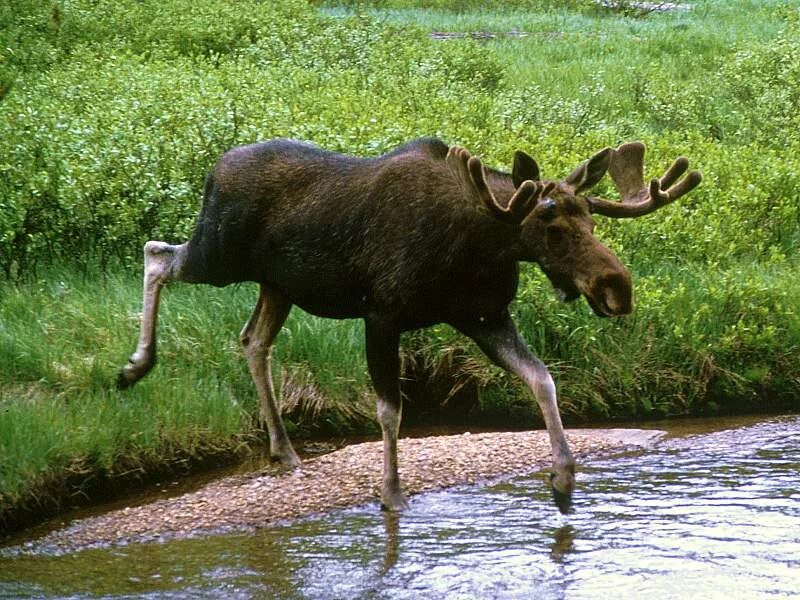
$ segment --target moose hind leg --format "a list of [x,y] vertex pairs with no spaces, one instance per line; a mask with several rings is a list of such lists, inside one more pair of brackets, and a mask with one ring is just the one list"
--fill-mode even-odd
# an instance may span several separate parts
[[401,511],[409,506],[401,490],[398,466],[398,436],[402,413],[402,406],[399,382],[400,367],[399,352],[399,334],[392,329],[385,329],[367,320],[366,327],[366,349],[368,368],[377,396],[377,415],[382,430],[383,448],[383,462],[381,496],[382,507],[389,511]]
[[505,314],[499,321],[460,328],[463,332],[472,338],[490,359],[503,368],[521,378],[531,390],[540,408],[549,435],[553,459],[553,471],[551,475],[551,485],[555,503],[562,513],[570,513],[572,506],[572,494],[575,484],[575,461],[567,442],[558,407],[554,382],[546,366],[539,359],[532,355],[509,315]]
[[270,455],[286,467],[294,468],[300,465],[300,461],[290,441],[282,419],[276,398],[272,376],[271,359],[273,342],[284,323],[291,309],[291,303],[280,293],[262,286],[257,304],[251,317],[245,325],[240,335],[240,340],[247,358],[248,366],[256,386],[261,404],[261,416],[267,427],[270,440]]
[[171,281],[180,280],[186,259],[188,243],[173,245],[158,241],[148,241],[144,247],[144,263],[143,304],[139,337],[136,349],[118,375],[117,388],[123,389],[131,386],[146,375],[154,366],[156,359],[156,328],[160,297],[163,286]]

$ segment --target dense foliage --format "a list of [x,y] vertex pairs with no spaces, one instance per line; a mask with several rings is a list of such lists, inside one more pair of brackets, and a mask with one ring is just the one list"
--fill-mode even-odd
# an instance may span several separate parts
[[[4,29],[2,159],[0,166],[0,265],[8,276],[26,272],[40,262],[91,250],[102,256],[132,257],[147,238],[183,239],[191,228],[205,174],[222,151],[235,144],[278,136],[306,138],[326,147],[356,153],[379,153],[418,134],[437,134],[470,147],[497,164],[507,162],[516,145],[531,148],[555,176],[600,147],[634,136],[647,138],[656,170],[675,153],[688,153],[711,178],[703,190],[660,219],[609,227],[610,237],[646,261],[668,257],[696,260],[711,256],[785,254],[796,243],[800,173],[797,164],[800,51],[796,10],[785,9],[785,30],[765,45],[730,51],[727,56],[697,54],[710,46],[690,20],[674,31],[633,21],[633,33],[659,43],[622,72],[614,36],[582,42],[586,18],[555,34],[576,39],[559,43],[568,69],[582,52],[603,52],[613,64],[596,64],[594,73],[567,74],[559,89],[535,74],[510,85],[504,45],[481,45],[471,40],[433,41],[418,26],[394,25],[363,14],[324,18],[301,2],[262,3],[92,2],[77,0],[61,5],[32,2],[21,20],[9,8]],[[534,61],[545,51],[524,41]],[[744,234],[759,229],[758,240]]]
[[[598,233],[634,270],[637,312],[623,321],[599,321],[583,303],[559,305],[535,267],[527,268],[514,313],[528,340],[557,376],[563,412],[569,421],[800,408],[800,337],[798,259],[800,226],[800,12],[791,2],[695,2],[692,9],[649,14],[600,8],[593,2],[501,2],[488,14],[479,0],[378,2],[82,0],[20,0],[0,6],[0,314],[0,515],[58,489],[102,475],[151,471],[182,460],[254,447],[258,432],[256,396],[234,338],[254,302],[255,290],[169,289],[161,322],[161,362],[152,375],[125,396],[113,390],[114,371],[132,349],[137,323],[141,245],[148,239],[184,240],[193,227],[205,175],[222,152],[233,145],[279,136],[302,138],[331,149],[372,156],[419,135],[436,135],[472,149],[492,165],[507,169],[515,148],[534,153],[548,178],[562,176],[597,149],[638,138],[648,143],[648,175],[659,175],[674,157],[684,153],[706,176],[700,189],[649,218],[626,221],[598,219]],[[371,396],[363,364],[360,323],[333,323],[294,313],[277,347],[282,394],[294,433],[363,431],[370,428]],[[538,413],[519,384],[495,370],[471,345],[444,326],[404,339],[409,422],[438,418],[504,426],[535,424]],[[431,30],[483,35],[432,39]],[[607,181],[597,191],[614,196]]]

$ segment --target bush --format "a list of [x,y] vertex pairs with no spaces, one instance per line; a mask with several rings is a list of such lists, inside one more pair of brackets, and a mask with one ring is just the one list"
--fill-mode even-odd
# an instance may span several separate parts
[[[326,21],[298,2],[271,9],[262,4],[204,3],[199,15],[186,3],[108,3],[81,10],[81,2],[64,14],[63,36],[87,36],[42,74],[29,73],[4,101],[5,118],[0,126],[5,151],[0,168],[0,264],[7,275],[24,273],[38,262],[90,250],[103,257],[133,258],[147,238],[185,239],[199,207],[203,179],[219,155],[231,146],[277,136],[307,138],[330,148],[362,153],[378,153],[413,136],[419,126],[435,133],[443,108],[457,119],[462,100],[477,88],[487,92],[499,85],[501,69],[473,45],[443,46],[405,43],[397,31],[362,16]],[[480,128],[481,112],[463,121],[462,127]],[[113,44],[115,51],[109,55],[104,44]],[[352,115],[343,125],[341,115]]]

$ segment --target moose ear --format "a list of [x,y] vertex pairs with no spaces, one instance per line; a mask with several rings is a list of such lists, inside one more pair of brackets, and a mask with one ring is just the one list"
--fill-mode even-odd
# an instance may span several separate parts
[[515,188],[519,188],[522,183],[527,180],[536,181],[540,181],[540,172],[537,162],[529,155],[522,151],[516,151],[514,157],[512,172],[512,180]]
[[612,148],[605,148],[595,154],[590,158],[582,163],[571,173],[563,181],[574,189],[576,194],[589,189],[598,183],[602,178],[608,169],[613,152]]

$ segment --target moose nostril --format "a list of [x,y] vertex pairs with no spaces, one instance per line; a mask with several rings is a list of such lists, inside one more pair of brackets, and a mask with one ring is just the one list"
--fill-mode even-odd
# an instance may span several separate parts
[[629,314],[632,310],[632,290],[629,277],[627,277],[623,274],[615,274],[604,277],[600,282],[601,294],[606,308],[609,314],[618,315]]
[[615,293],[611,292],[605,294],[606,305],[609,310],[609,312],[615,315],[620,315],[629,314],[633,308],[630,301],[616,297]]

